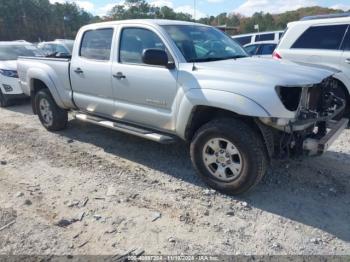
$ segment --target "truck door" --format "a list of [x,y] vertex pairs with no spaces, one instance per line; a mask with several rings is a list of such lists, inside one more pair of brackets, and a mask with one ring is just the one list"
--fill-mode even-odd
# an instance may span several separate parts
[[349,82],[350,82],[350,25],[347,31],[347,34],[344,40],[343,45],[343,52],[342,57],[340,61],[340,70],[345,73],[346,77],[347,77]]
[[173,59],[162,39],[156,32],[149,28],[130,26],[124,26],[120,31],[119,51],[112,66],[113,84],[116,102],[116,111],[115,115],[118,119],[130,122],[138,123],[158,129],[171,131],[175,129],[174,113],[177,88],[177,69],[169,69],[165,67],[145,65],[142,61],[142,54],[144,50],[149,48],[156,49],[162,49],[167,51],[169,59]]
[[74,100],[79,109],[94,114],[105,116],[112,116],[114,109],[114,98],[111,80],[112,76],[111,72],[112,66],[111,58],[112,52],[113,28],[102,28],[104,29],[90,30],[85,32],[82,37],[78,53],[73,54],[73,58],[71,64],[70,72],[72,88],[74,93]]

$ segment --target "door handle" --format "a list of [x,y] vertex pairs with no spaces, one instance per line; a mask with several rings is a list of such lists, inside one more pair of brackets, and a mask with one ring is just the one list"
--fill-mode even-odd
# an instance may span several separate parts
[[80,68],[78,68],[73,71],[78,74],[82,74],[85,72]]
[[119,73],[113,74],[113,77],[119,80],[124,79],[127,77],[121,72],[117,72]]
[[346,63],[350,64],[350,58],[348,58],[345,60],[345,64]]

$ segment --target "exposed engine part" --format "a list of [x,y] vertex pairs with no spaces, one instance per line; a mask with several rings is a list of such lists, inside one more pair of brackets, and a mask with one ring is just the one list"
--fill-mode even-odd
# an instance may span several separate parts
[[[281,100],[287,109],[295,111],[297,115],[296,119],[260,118],[260,121],[267,126],[280,130],[280,132],[274,132],[274,152],[276,157],[283,158],[295,155],[303,155],[305,152],[312,155],[323,153],[333,141],[331,140],[341,131],[346,127],[348,120],[344,119],[338,122],[331,127],[329,125],[332,121],[346,106],[346,101],[336,96],[335,91],[338,87],[335,79],[331,77],[326,79],[319,84],[303,87],[278,87],[277,90]],[[266,129],[263,133],[266,143]],[[326,129],[330,127],[330,132]]]
[[337,82],[333,77],[330,77],[321,82],[321,83],[307,88],[306,95],[303,95],[301,99],[301,105],[298,116],[298,123],[305,123],[315,121],[319,122],[328,120],[333,118],[337,115],[342,111],[343,111],[346,105],[346,101],[336,96],[335,92],[338,87]]

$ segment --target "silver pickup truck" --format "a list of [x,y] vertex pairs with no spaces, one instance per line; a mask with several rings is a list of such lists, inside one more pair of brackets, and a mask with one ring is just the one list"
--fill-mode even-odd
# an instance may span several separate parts
[[240,194],[250,189],[261,180],[272,158],[281,157],[322,154],[347,126],[348,120],[338,116],[344,111],[346,102],[334,95],[337,85],[332,76],[335,72],[265,59],[252,58],[232,39],[213,27],[192,23],[161,20],[134,20],[94,24],[83,27],[78,33],[71,58],[20,58],[18,64],[20,83],[25,93],[31,96],[33,109],[46,129],[56,131],[64,129],[67,124],[69,111],[77,119],[163,143],[169,143],[184,140],[190,144],[190,152],[194,167],[207,184],[216,189],[229,194]]

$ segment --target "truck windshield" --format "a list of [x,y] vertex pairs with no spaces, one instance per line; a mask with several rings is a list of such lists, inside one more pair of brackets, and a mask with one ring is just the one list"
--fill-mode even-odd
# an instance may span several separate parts
[[29,45],[0,45],[0,61],[12,60],[16,60],[20,56],[43,56],[43,55],[35,46],[31,45],[27,44]]
[[247,57],[248,55],[244,49],[227,35],[220,31],[211,27],[191,25],[166,25],[162,26],[170,36],[182,53],[187,62],[203,62],[233,59]]

